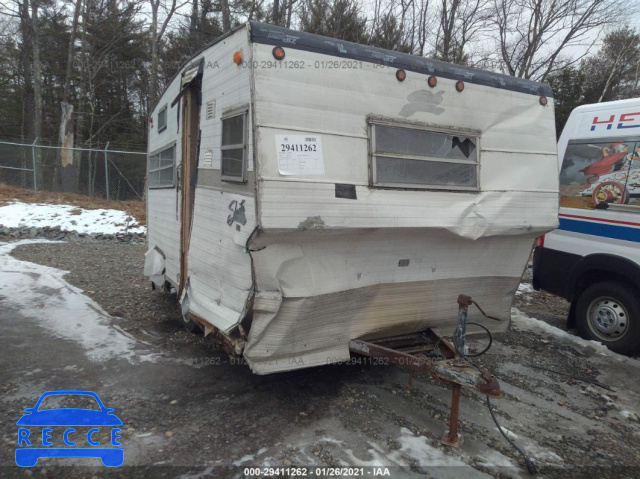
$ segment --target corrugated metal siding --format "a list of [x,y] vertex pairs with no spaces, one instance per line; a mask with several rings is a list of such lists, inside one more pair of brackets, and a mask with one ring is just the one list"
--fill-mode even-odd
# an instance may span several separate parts
[[[255,225],[254,208],[254,198],[205,188],[196,188],[194,219],[189,256],[189,270],[192,295],[189,309],[223,331],[228,332],[241,318],[252,284],[250,255],[245,249],[245,244]],[[245,213],[247,221],[246,225],[240,225],[236,222],[229,226],[227,219],[230,214],[229,205],[234,200],[239,203],[244,200]]]
[[[179,273],[180,269],[179,264],[179,246],[180,224],[177,218],[176,205],[176,189],[150,189],[148,192],[148,209],[147,213],[148,235],[147,243],[150,250],[156,245],[162,250],[165,255],[165,267],[166,271],[165,275],[172,281],[177,283]],[[178,203],[178,212],[180,207]]]
[[[256,296],[254,317],[245,354],[255,372],[265,373],[323,364],[349,358],[348,342],[352,338],[401,334],[434,326],[452,334],[456,322],[458,294],[472,295],[489,313],[505,318],[504,323],[483,322],[495,331],[507,328],[512,300],[535,237],[556,226],[558,187],[553,109],[541,107],[536,96],[469,84],[462,93],[455,92],[454,81],[440,78],[434,90],[426,85],[427,76],[409,72],[404,83],[397,82],[394,69],[360,63],[354,68],[323,69],[322,61],[334,62],[334,58],[286,48],[287,60],[305,68],[255,70],[255,113],[258,132],[258,212],[262,231],[251,244],[255,251]],[[480,138],[480,193],[369,188],[368,115],[418,122],[436,127],[478,131]],[[275,134],[308,134],[321,137],[324,156],[324,175],[284,177],[278,173]],[[433,101],[430,111],[417,111],[405,119],[400,114],[411,93],[418,92]],[[335,198],[335,182],[356,185],[357,199]],[[271,47],[254,44],[255,60],[271,58]],[[470,319],[481,319],[476,311],[471,311]],[[310,225],[320,229],[304,230]]]
[[335,198],[335,184],[286,181],[265,181],[261,187],[260,209],[262,216],[262,224],[265,229],[298,228],[307,218],[319,216],[327,228],[419,228],[423,227],[444,228],[466,238],[475,238],[494,235],[514,235],[546,231],[557,222],[557,193],[541,193],[506,191],[492,191],[475,194],[471,193],[431,192],[374,189],[356,186],[357,200]]
[[[226,110],[250,104],[251,99],[250,86],[250,71],[251,51],[248,41],[246,29],[242,29],[203,52],[205,63],[202,87],[202,95],[203,107],[201,111],[201,143],[199,163],[201,167],[206,149],[211,149],[213,153],[212,169],[220,169],[221,152],[220,148],[222,131],[221,118]],[[253,171],[253,149],[251,131],[249,126],[248,131],[248,171]],[[206,103],[211,100],[215,100],[215,115],[211,120],[206,120]],[[240,65],[233,64],[233,53],[240,50],[245,63]]]
[[[227,108],[250,104],[249,76],[250,70],[232,63],[234,51],[241,50],[248,60],[251,53],[248,42],[246,29],[241,29],[205,51],[198,58],[205,57],[202,84],[202,105],[200,111],[201,142],[199,164],[203,161],[206,150],[211,149],[213,153],[213,168],[220,169],[221,112]],[[167,277],[177,283],[179,271],[180,227],[180,192],[173,189],[148,189],[148,247],[153,248],[156,244],[166,255],[165,264]],[[200,311],[205,312],[209,299],[214,302],[219,301],[217,316],[221,326],[227,327],[230,320],[237,321],[246,297],[246,293],[241,294],[251,277],[250,269],[229,277],[231,283],[225,282],[224,286],[214,290],[224,292],[222,300],[206,287],[201,287],[201,282],[213,277],[218,278],[215,268],[205,272],[205,278],[191,279],[191,288],[195,295],[190,304]],[[180,90],[181,75],[177,75],[160,99],[153,113],[154,128],[150,129],[148,151],[153,152],[176,142],[176,166],[181,164],[181,148],[182,129],[178,130],[178,121],[182,122],[177,113],[180,103],[170,107]],[[212,198],[220,199],[210,191],[200,192],[199,187],[196,191],[196,205],[194,209],[192,248],[195,262],[190,264],[190,270],[198,269],[201,258],[209,256],[212,243],[217,248],[231,248],[224,240],[228,239],[225,231],[210,228],[213,205],[204,204]],[[168,106],[166,130],[159,133],[157,127],[157,112],[166,105]],[[213,98],[216,103],[214,119],[206,120],[206,102]],[[223,203],[215,202],[219,209],[214,212],[223,215],[226,222],[229,200]],[[222,250],[218,256],[218,260],[234,254],[232,250]],[[252,143],[249,135],[249,169],[252,170]],[[249,214],[253,217],[256,203],[251,201]],[[247,196],[253,196],[253,188],[246,186]],[[250,222],[245,228],[254,228]],[[204,295],[202,300],[197,299],[200,294]]]
[[[505,330],[509,322],[509,313],[513,293],[519,282],[519,278],[480,277],[406,283],[382,284],[330,294],[301,298],[284,298],[277,314],[255,313],[245,355],[255,373],[270,373],[299,368],[323,365],[346,360],[350,357],[349,340],[355,338],[382,337],[424,330],[429,327],[436,327],[444,334],[452,334],[455,328],[458,308],[456,300],[461,291],[471,295],[491,314],[496,314],[506,319],[502,323],[483,321],[494,330]],[[469,316],[470,321],[483,320],[478,312],[472,309]]]

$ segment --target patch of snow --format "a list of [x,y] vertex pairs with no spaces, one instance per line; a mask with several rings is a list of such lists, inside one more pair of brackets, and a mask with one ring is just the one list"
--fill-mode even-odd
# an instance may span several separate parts
[[69,205],[26,203],[16,201],[0,207],[0,224],[10,228],[25,227],[33,227],[38,228],[60,226],[61,230],[90,234],[94,233],[111,234],[128,232],[133,233],[146,233],[146,228],[138,224],[137,220],[121,210],[109,209],[95,209],[89,210]]
[[590,340],[586,340],[555,327],[545,322],[528,316],[516,308],[512,308],[511,311],[512,324],[515,329],[521,331],[532,331],[545,333],[554,337],[559,340],[584,348],[588,347],[593,349],[601,355],[611,357],[621,361],[626,361],[630,359],[611,351],[600,342]]
[[547,449],[543,448],[539,446],[534,446],[531,441],[527,444],[529,445],[525,445],[527,453],[533,458],[544,463],[554,465],[560,465],[565,461],[559,455]]
[[497,451],[493,450],[486,450],[488,451],[483,451],[481,455],[476,456],[477,463],[481,465],[488,468],[515,468],[519,467],[517,463],[510,458]]
[[521,295],[525,293],[531,293],[535,292],[535,291],[531,284],[527,283],[521,283],[518,287],[517,292],[516,290],[516,295]]
[[66,272],[53,268],[18,260],[10,256],[10,252],[19,245],[30,244],[47,243],[47,240],[24,240],[10,243],[0,243],[0,290],[5,307],[18,311],[23,316],[33,320],[40,326],[50,331],[54,336],[79,343],[90,360],[99,362],[115,358],[122,358],[134,363],[154,360],[154,354],[139,355],[135,349],[142,343],[112,324],[110,316],[93,300],[82,294],[82,290],[67,283],[63,278]]
[[267,452],[267,448],[260,448],[255,454],[251,455],[245,455],[239,459],[233,462],[234,467],[235,466],[239,466],[248,462],[251,461]]
[[254,459],[255,456],[253,455],[244,455],[239,459],[233,462],[234,467],[235,466],[239,466]]
[[[501,427],[502,431],[511,439],[517,439],[518,437],[519,436],[502,426]],[[494,428],[495,431],[500,432],[498,428]]]

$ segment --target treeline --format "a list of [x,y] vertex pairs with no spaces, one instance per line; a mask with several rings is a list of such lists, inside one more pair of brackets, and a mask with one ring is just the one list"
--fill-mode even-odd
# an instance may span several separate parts
[[0,0],[0,139],[30,142],[37,138],[50,143],[102,148],[107,143],[120,149],[145,149],[148,115],[168,82],[195,51],[246,20],[257,20],[347,40],[478,67],[520,77],[549,82],[556,90],[559,129],[571,109],[581,103],[633,97],[639,95],[640,34],[632,28],[620,26],[621,20],[631,19],[638,6],[634,0],[570,0],[562,2],[539,0],[372,0],[363,3],[351,0]]

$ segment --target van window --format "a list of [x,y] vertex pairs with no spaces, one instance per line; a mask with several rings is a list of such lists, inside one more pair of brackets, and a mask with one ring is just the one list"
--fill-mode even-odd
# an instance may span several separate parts
[[175,144],[172,145],[149,156],[148,169],[148,184],[149,188],[158,188],[175,187]]
[[246,112],[230,116],[222,119],[221,163],[221,180],[241,182],[246,182],[246,163],[247,141]]
[[623,138],[613,138],[605,140],[589,141],[570,141],[566,150],[560,174],[560,188],[561,198],[560,205],[566,207],[593,209],[604,203],[611,204],[640,206],[640,139],[631,140]]
[[373,186],[478,191],[478,160],[477,137],[461,135],[460,133],[446,133],[424,129],[410,125],[380,124],[372,123],[370,127],[371,153],[371,181]]
[[167,105],[166,105],[159,111],[158,116],[158,133],[162,133],[167,127]]

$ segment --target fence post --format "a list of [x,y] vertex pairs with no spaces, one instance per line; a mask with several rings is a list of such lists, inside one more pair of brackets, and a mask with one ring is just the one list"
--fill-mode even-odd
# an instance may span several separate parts
[[107,152],[109,144],[109,142],[107,142],[104,152],[105,177],[106,185],[106,199],[109,200],[110,198],[109,175],[108,166],[108,159]]
[[37,164],[36,160],[35,147],[37,142],[39,138],[37,137],[36,137],[32,145],[32,159],[33,177],[33,181],[34,195],[37,195],[37,181],[36,164]]

